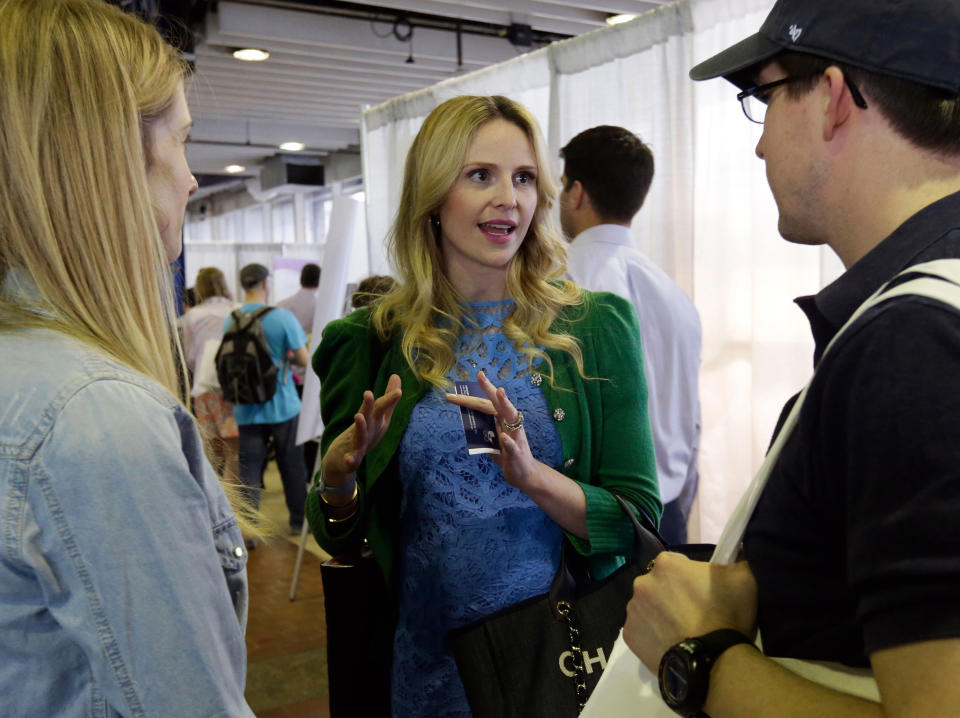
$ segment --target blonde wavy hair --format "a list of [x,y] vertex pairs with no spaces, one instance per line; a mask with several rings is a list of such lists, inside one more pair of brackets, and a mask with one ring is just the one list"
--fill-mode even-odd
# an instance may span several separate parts
[[151,26],[99,0],[0,0],[0,276],[25,274],[37,291],[29,297],[0,295],[0,330],[31,326],[46,327],[82,340],[99,352],[155,380],[183,400],[175,358],[183,359],[175,333],[172,282],[147,184],[147,127],[167,110],[187,72],[182,60]]
[[388,239],[388,250],[402,282],[374,306],[371,323],[383,340],[399,329],[403,354],[418,378],[440,388],[450,386],[446,376],[454,361],[453,344],[463,329],[473,323],[461,297],[444,273],[442,248],[430,220],[445,202],[462,169],[470,142],[479,128],[494,119],[507,120],[521,129],[531,144],[537,164],[537,205],[530,227],[508,268],[507,291],[516,304],[503,323],[503,332],[532,362],[543,359],[549,380],[553,380],[553,363],[540,346],[567,352],[583,375],[582,350],[577,340],[568,334],[549,330],[563,308],[580,305],[583,300],[580,288],[562,278],[566,270],[566,247],[550,213],[558,189],[550,174],[544,142],[536,120],[523,106],[503,96],[459,96],[437,106],[426,119],[408,152],[398,213]]

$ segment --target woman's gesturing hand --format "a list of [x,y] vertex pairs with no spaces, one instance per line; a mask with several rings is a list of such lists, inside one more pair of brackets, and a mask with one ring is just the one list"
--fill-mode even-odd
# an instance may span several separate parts
[[336,437],[324,455],[322,463],[323,474],[327,485],[338,485],[348,482],[354,474],[368,451],[377,446],[389,427],[393,412],[402,395],[400,376],[393,374],[389,379],[383,395],[375,399],[372,391],[365,391],[362,402],[352,425]]
[[523,426],[523,415],[510,401],[503,388],[496,388],[481,370],[477,375],[478,383],[488,398],[486,399],[466,395],[446,394],[447,401],[495,416],[501,453],[489,456],[501,469],[508,484],[523,489],[533,474],[537,462],[532,455]]

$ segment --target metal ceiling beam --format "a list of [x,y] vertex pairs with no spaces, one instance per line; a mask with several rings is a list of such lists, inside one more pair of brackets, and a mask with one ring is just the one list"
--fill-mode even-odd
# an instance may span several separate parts
[[203,82],[205,78],[212,78],[228,74],[246,79],[252,84],[256,82],[267,82],[280,77],[302,77],[304,82],[310,82],[313,78],[336,85],[347,86],[358,80],[369,78],[371,82],[384,82],[388,87],[391,81],[398,85],[423,87],[450,76],[449,71],[425,66],[412,70],[402,63],[378,63],[373,65],[361,66],[348,62],[338,62],[335,58],[305,62],[279,62],[245,67],[241,70],[231,58],[232,65],[218,61],[199,63],[195,82]]
[[[596,0],[589,5],[593,10],[601,12],[605,15],[622,14],[633,14],[638,15],[663,5],[673,0]],[[555,13],[561,14],[570,9],[583,7],[584,3],[580,0],[540,0],[539,5],[552,6]],[[520,4],[524,4],[522,0],[520,0]]]
[[359,0],[359,4],[390,9],[394,11],[409,11],[479,22],[506,27],[516,22],[530,25],[536,30],[570,36],[590,31],[604,25],[607,13],[584,7],[584,3],[559,11],[548,3],[532,0],[514,0],[510,3],[496,2],[492,0],[472,0],[468,2],[457,2],[442,0],[374,0],[369,2]]
[[[397,67],[398,57],[379,54],[372,55],[361,48],[332,48],[313,46],[295,43],[272,41],[273,48],[270,60],[266,63],[261,63],[259,67],[285,67],[294,71],[307,71],[313,63],[335,62],[343,66],[363,68]],[[202,45],[197,49],[197,61],[202,65],[218,64],[236,71],[239,62],[232,57],[232,51],[225,47],[217,47]],[[416,52],[415,65],[403,68],[406,72],[414,74],[426,70],[450,72],[450,57],[434,58]],[[464,57],[463,70],[468,71],[484,68],[484,64]],[[258,66],[247,62],[244,67],[253,67]]]
[[[409,54],[411,46],[409,42],[399,42],[392,34],[387,37],[377,37],[368,21],[322,15],[318,13],[288,10],[225,1],[218,4],[218,12],[208,16],[206,45],[231,47],[254,46],[272,51],[272,41],[291,41],[310,46],[351,49],[360,47],[374,55],[380,54],[402,63]],[[436,58],[449,58],[451,73],[456,67],[456,37],[450,32],[425,28],[416,28],[412,40],[413,54]],[[465,34],[462,39],[463,56],[484,66],[508,59],[516,55],[516,50],[504,39]]]

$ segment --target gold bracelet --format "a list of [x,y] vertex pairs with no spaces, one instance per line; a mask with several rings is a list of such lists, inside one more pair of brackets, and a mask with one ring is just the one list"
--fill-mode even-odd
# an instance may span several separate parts
[[331,503],[326,499],[323,492],[319,492],[320,499],[327,505],[336,508],[343,508],[348,506],[357,501],[358,495],[358,486],[355,479],[354,482],[352,495],[348,502],[339,505]]
[[359,503],[358,498],[358,490],[355,484],[353,495],[348,503],[341,506],[337,506],[332,504],[327,503],[321,494],[320,498],[329,508],[338,510],[343,509],[348,509],[348,513],[342,516],[337,517],[327,516],[327,521],[332,524],[344,522],[351,519],[356,515]]
[[348,514],[339,518],[327,517],[328,523],[335,524],[344,522],[354,518],[357,512],[356,506],[354,506],[353,510]]

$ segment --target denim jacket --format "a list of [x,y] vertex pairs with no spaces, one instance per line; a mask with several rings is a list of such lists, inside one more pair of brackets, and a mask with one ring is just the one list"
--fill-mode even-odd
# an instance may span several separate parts
[[118,716],[203,717],[253,715],[243,698],[246,660],[244,637],[247,605],[246,552],[233,512],[203,452],[200,436],[191,417],[162,386],[104,357],[72,338],[45,329],[0,332],[0,714],[7,716],[95,717]]

